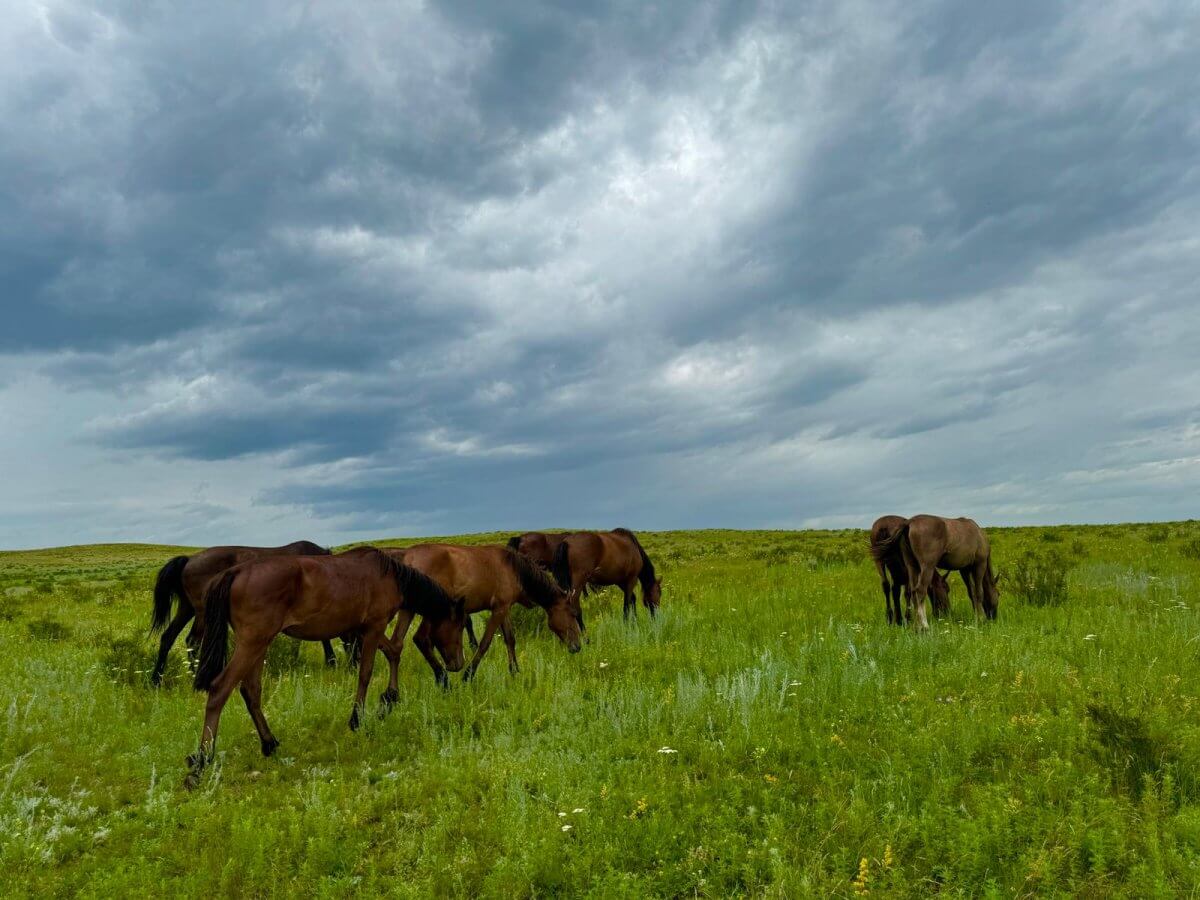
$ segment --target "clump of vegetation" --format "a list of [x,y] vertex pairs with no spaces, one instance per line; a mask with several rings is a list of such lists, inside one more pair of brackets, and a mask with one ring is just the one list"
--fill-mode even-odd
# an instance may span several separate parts
[[[140,635],[115,637],[103,635],[100,640],[102,651],[101,664],[107,676],[114,682],[134,686],[150,685],[150,678],[157,655],[157,645],[152,643],[148,644]],[[173,653],[169,656],[162,683],[169,685],[186,679],[186,670],[179,654]]]
[[301,671],[310,668],[311,660],[304,658],[302,641],[281,638],[271,642],[266,655],[264,670],[273,673]]
[[1124,714],[1099,702],[1087,704],[1086,710],[1094,731],[1093,755],[1109,772],[1114,789],[1140,802],[1147,788],[1163,791],[1173,803],[1195,797],[1196,779],[1187,766],[1181,766],[1176,745],[1168,736],[1153,731],[1142,717]]
[[1059,532],[1052,530],[1043,530],[1039,535],[1040,540],[1045,543],[1058,543],[1062,542],[1063,538]]
[[1200,560],[1200,536],[1194,536],[1181,543],[1179,547],[1179,553],[1186,558],[1196,560]]
[[1005,567],[1005,576],[1010,590],[1031,605],[1042,607],[1064,605],[1068,598],[1068,588],[1067,573],[1070,563],[1060,554],[1027,551],[1016,558]]
[[1165,525],[1152,525],[1146,529],[1145,536],[1146,541],[1153,544],[1163,543],[1169,540],[1171,533],[1169,527]]
[[47,617],[43,617],[27,623],[28,632],[35,640],[55,642],[65,641],[71,638],[72,634],[71,629],[63,623]]

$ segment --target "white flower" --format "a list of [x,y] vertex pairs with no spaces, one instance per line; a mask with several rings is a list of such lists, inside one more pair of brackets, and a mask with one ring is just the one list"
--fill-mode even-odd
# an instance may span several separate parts
[[604,669],[602,668],[606,668],[609,664],[607,661],[601,661],[599,664],[599,668]]
[[561,831],[566,832],[572,830],[573,826],[569,824],[565,824],[561,826]]
[[1084,641],[1092,641],[1097,638],[1097,634],[1089,634],[1084,637]]
[[560,817],[565,817],[568,813],[560,811],[557,815]]
[[656,751],[660,754],[676,754],[679,752],[676,750],[665,746]]
[[585,808],[576,808],[571,811],[575,814],[577,814],[585,812]]
[[794,687],[800,686],[802,682],[797,680],[798,681],[791,681],[789,685],[789,686]]

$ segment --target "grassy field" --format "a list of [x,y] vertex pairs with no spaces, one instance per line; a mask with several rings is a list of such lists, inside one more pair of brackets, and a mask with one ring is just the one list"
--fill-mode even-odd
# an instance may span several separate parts
[[[348,671],[323,669],[318,646],[278,640],[269,658],[263,707],[283,747],[266,760],[238,698],[225,709],[217,764],[197,793],[183,791],[184,756],[197,746],[203,698],[191,691],[179,655],[161,692],[146,684],[156,642],[147,635],[152,575],[176,547],[104,546],[0,554],[0,875],[6,895],[263,895],[540,896],[898,896],[1193,895],[1200,880],[1200,522],[1178,524],[990,530],[1003,593],[998,623],[975,626],[961,580],[952,580],[953,617],[924,636],[889,627],[863,532],[688,532],[641,536],[665,578],[662,616],[625,624],[613,591],[588,600],[590,644],[569,656],[534,611],[519,611],[520,676],[510,676],[498,641],[473,682],[442,693],[411,645],[402,664],[403,703],[355,735],[346,728],[354,681]],[[384,685],[386,667],[377,665],[371,705]]]

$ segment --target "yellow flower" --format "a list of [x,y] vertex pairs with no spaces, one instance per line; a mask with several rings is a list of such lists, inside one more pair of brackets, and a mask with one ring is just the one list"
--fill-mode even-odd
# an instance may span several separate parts
[[891,868],[894,863],[894,858],[892,848],[890,843],[886,845],[882,862],[884,869]]
[[765,774],[764,777],[765,780],[770,783],[775,783],[779,780],[777,777],[771,774]]
[[852,882],[852,886],[856,894],[863,895],[868,894],[869,870],[869,862],[867,857],[861,858],[858,873]]
[[844,747],[846,746],[845,741],[837,734],[835,733],[831,735],[830,742],[839,746]]

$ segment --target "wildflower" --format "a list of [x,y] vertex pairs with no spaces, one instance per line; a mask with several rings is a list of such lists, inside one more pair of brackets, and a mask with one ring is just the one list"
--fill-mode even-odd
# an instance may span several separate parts
[[578,814],[582,813],[586,811],[585,808],[575,808],[572,810],[573,814]]
[[1019,688],[1022,684],[1024,675],[1023,670],[1019,670],[1016,674],[1014,680],[1014,686]]
[[797,680],[796,680],[789,682],[789,686],[794,687],[796,687],[801,686],[802,682]]
[[858,872],[852,882],[852,886],[856,894],[863,895],[868,894],[869,870],[869,860],[864,856],[860,861]]
[[572,830],[573,826],[569,824],[564,824],[561,828],[562,831],[565,832]]
[[835,733],[831,735],[830,742],[839,746],[844,747],[846,746],[845,741],[837,734]]
[[780,633],[780,637],[784,637],[787,636],[788,632],[786,631],[784,631]]
[[664,746],[657,751],[660,754],[668,755],[671,754],[677,754],[678,751],[667,746]]
[[882,862],[884,868],[891,868],[894,862],[894,858],[892,848],[890,843],[886,845]]
[[561,811],[556,814],[560,817],[565,817],[568,813]]
[[631,819],[637,819],[644,815],[648,809],[648,804],[647,799],[644,797],[638,800],[634,808],[628,816]]
[[599,668],[603,669],[604,668],[608,667],[609,664],[608,661],[601,661],[599,664]]
[[775,783],[779,780],[775,775],[769,774],[764,774],[764,780],[770,783]]
[[984,678],[988,677],[988,673],[986,671],[982,672],[981,672],[980,678]]
[[1097,638],[1097,634],[1089,634],[1084,637],[1084,641],[1092,641]]

